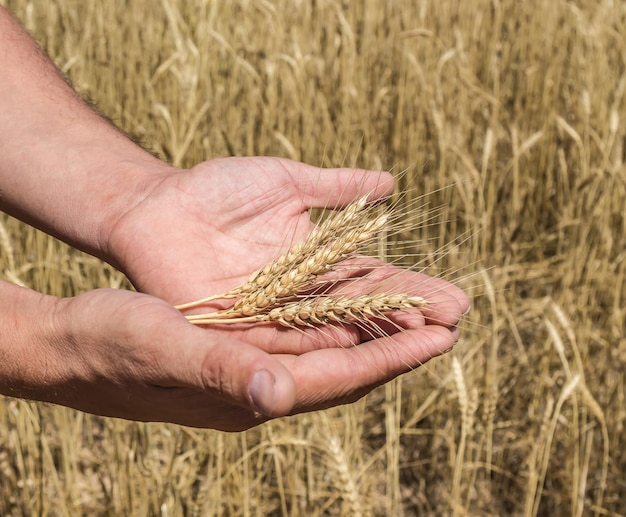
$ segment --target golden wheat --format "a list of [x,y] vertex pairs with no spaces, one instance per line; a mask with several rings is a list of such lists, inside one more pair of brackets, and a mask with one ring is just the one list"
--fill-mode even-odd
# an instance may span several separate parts
[[[377,233],[389,222],[389,211],[380,211],[373,218],[367,204],[367,197],[361,197],[349,205],[344,211],[336,212],[312,230],[306,239],[295,244],[284,254],[255,272],[249,277],[246,283],[228,292],[176,306],[182,311],[201,305],[213,300],[239,297],[231,308],[209,313],[185,316],[190,322],[196,325],[268,322],[275,322],[287,327],[309,327],[335,323],[360,323],[372,318],[381,318],[387,312],[425,307],[428,302],[424,298],[401,293],[364,294],[356,297],[320,294],[319,288],[327,284],[331,286],[342,281],[335,279],[318,282],[319,277],[332,270],[335,266],[353,256],[376,238]],[[307,291],[312,294],[306,295],[299,294]]]
[[314,296],[295,301],[282,304],[266,312],[259,313],[249,316],[243,316],[236,310],[219,311],[205,314],[186,316],[190,322],[196,324],[222,324],[268,322],[276,322],[286,327],[302,326],[309,327],[334,323],[354,323],[363,322],[370,318],[383,318],[385,314],[394,311],[418,308],[422,308],[428,305],[427,299],[417,296],[410,296],[406,294],[383,294],[363,295],[355,297],[333,296]]
[[313,229],[306,239],[297,243],[281,256],[250,275],[247,282],[225,293],[178,305],[178,310],[184,310],[199,306],[217,299],[229,299],[241,296],[233,308],[246,316],[250,316],[293,296],[303,289],[310,286],[317,276],[329,271],[333,265],[345,259],[357,251],[372,239],[376,232],[382,228],[387,221],[387,214],[383,213],[371,220],[367,220],[367,197],[362,197],[353,202],[343,212],[338,212]]

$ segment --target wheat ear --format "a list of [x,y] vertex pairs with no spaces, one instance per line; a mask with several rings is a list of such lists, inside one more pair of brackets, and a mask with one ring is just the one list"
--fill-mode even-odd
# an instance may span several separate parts
[[230,299],[253,293],[257,290],[265,288],[268,284],[300,264],[304,257],[309,257],[313,251],[333,241],[347,229],[358,227],[355,221],[364,220],[364,212],[367,206],[367,195],[351,203],[346,209],[333,215],[314,228],[306,239],[295,244],[283,255],[251,274],[246,283],[239,286],[225,293],[219,294],[176,306],[179,311],[199,306],[218,299]]
[[319,290],[307,296],[302,294],[320,287],[323,283],[316,283],[317,278],[333,269],[335,265],[349,258],[371,242],[379,231],[388,223],[389,213],[384,211],[372,218],[367,206],[366,198],[362,197],[351,204],[342,212],[336,213],[314,229],[305,240],[296,244],[286,253],[252,274],[245,283],[229,292],[178,306],[179,310],[195,307],[216,299],[238,298],[232,307],[211,313],[185,316],[191,323],[199,325],[272,322],[288,327],[313,327],[334,323],[344,324],[364,322],[371,318],[383,318],[385,313],[405,309],[420,308],[427,305],[427,301],[421,297],[404,294],[370,294],[353,297],[319,294]]
[[287,269],[280,275],[276,276],[258,277],[259,282],[246,294],[235,303],[232,309],[246,316],[251,316],[257,313],[291,298],[303,290],[312,287],[317,277],[331,270],[333,266],[354,254],[372,239],[376,232],[386,224],[387,214],[383,213],[375,219],[366,222],[360,227],[352,228],[338,235],[336,239],[315,250],[308,256],[303,254],[299,262],[295,262],[291,268]]
[[335,214],[313,229],[306,239],[297,243],[283,255],[253,273],[245,283],[227,292],[176,306],[180,311],[199,306],[217,299],[229,299],[241,297],[235,304],[234,308],[246,316],[250,316],[296,294],[305,287],[310,286],[317,276],[329,271],[333,266],[365,246],[387,222],[388,214],[382,213],[372,220],[368,220],[367,205],[367,197],[362,197],[353,202],[344,210]]
[[274,322],[290,328],[299,327],[314,327],[334,323],[355,323],[364,321],[370,318],[379,318],[384,317],[385,313],[405,309],[422,308],[428,305],[427,299],[417,296],[411,296],[404,294],[376,294],[353,297],[337,296],[316,296],[282,304],[267,311],[250,316],[242,316],[239,312],[231,310],[219,311],[201,315],[191,315],[186,317],[192,324],[224,324],[270,322]]

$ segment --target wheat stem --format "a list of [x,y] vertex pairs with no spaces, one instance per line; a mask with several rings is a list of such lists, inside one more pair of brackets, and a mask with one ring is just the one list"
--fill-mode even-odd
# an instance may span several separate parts
[[176,305],[175,308],[181,311],[203,305],[211,301],[222,299],[226,299],[233,298],[237,296],[237,294],[233,294],[229,293],[223,293],[225,294],[214,295],[187,303]]

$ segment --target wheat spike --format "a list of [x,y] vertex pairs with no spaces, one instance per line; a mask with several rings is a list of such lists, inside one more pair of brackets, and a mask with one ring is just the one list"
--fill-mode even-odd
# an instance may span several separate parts
[[251,316],[282,301],[293,297],[299,292],[306,288],[310,288],[318,276],[331,270],[333,266],[349,257],[370,241],[374,234],[387,223],[387,214],[382,213],[379,217],[365,223],[361,227],[348,229],[345,233],[340,233],[336,239],[315,250],[310,256],[302,255],[299,262],[294,262],[292,268],[285,268],[283,275],[263,275],[257,276],[255,282],[244,284],[246,295],[236,302],[233,309],[239,311],[244,315]]
[[327,245],[344,232],[346,228],[354,228],[354,223],[360,219],[366,206],[367,197],[361,197],[351,204],[343,211],[328,218],[321,224],[314,228],[305,241],[300,241],[285,254],[274,261],[269,263],[261,269],[252,274],[244,285],[234,290],[239,294],[250,293],[259,288],[263,288],[275,278],[280,276],[301,264],[303,257],[307,257],[318,248]]
[[314,229],[305,240],[296,244],[286,253],[252,274],[244,284],[224,294],[178,306],[179,311],[219,298],[238,298],[231,308],[204,314],[188,315],[187,319],[194,324],[223,324],[273,322],[288,327],[313,327],[335,323],[343,324],[364,322],[371,318],[382,318],[385,313],[405,309],[419,308],[427,305],[427,301],[421,297],[395,293],[369,294],[353,297],[319,294],[319,290],[307,296],[302,294],[323,286],[324,282],[316,282],[320,276],[330,271],[339,263],[354,255],[373,240],[376,234],[388,223],[390,213],[383,211],[373,218],[367,208],[366,198],[362,197],[351,204],[344,211],[334,214]]
[[339,476],[340,485],[338,484],[343,498],[347,504],[349,513],[354,517],[359,517],[363,515],[363,511],[361,503],[361,495],[358,490],[354,475],[350,467],[350,463],[339,438],[335,435],[331,435],[327,442],[329,455],[333,462],[332,464]]
[[232,309],[205,314],[188,316],[187,319],[193,324],[223,324],[269,322],[275,322],[287,327],[312,327],[334,323],[354,323],[364,321],[370,318],[381,318],[386,313],[399,310],[425,307],[428,303],[424,298],[417,296],[411,296],[404,294],[376,294],[374,295],[363,295],[352,298],[343,296],[316,296],[282,304],[267,311],[250,316],[241,316],[240,312]]
[[[262,291],[276,291],[285,292],[284,286],[290,283],[288,278],[303,274],[306,267],[311,268],[323,258],[340,257],[342,240],[346,246],[353,243],[355,233],[364,237],[359,241],[361,245],[367,240],[363,234],[367,229],[360,226],[367,220],[367,195],[356,200],[342,211],[334,214],[313,229],[306,239],[295,244],[287,252],[251,274],[245,283],[227,292],[176,306],[179,311],[195,307],[217,299],[230,299],[242,296],[250,296],[250,303],[269,305],[264,302]],[[311,257],[316,254],[320,255],[321,248],[326,250],[327,257],[317,257],[317,261]],[[387,222],[381,220],[379,224],[370,226],[370,236],[375,230],[372,226],[382,227]],[[344,256],[335,260],[342,260],[346,253],[353,253],[357,248],[350,252],[343,248]]]

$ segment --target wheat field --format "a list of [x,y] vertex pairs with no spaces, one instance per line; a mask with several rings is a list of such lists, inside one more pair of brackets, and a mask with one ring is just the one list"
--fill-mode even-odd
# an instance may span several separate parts
[[[626,3],[618,0],[466,0],[438,0],[341,2],[326,0],[186,0],[85,2],[81,0],[0,0],[18,17],[80,91],[128,133],[175,166],[189,166],[208,158],[236,155],[278,155],[322,166],[354,166],[395,171],[409,206],[423,197],[437,215],[402,237],[419,267],[457,283],[472,295],[472,311],[462,323],[462,337],[452,352],[378,389],[354,405],[270,422],[247,432],[235,434],[101,418],[50,405],[0,398],[0,516],[152,515],[167,516],[256,515],[493,515],[626,515],[626,99]],[[0,213],[0,277],[60,297],[99,287],[131,288],[126,278],[111,268]]]

